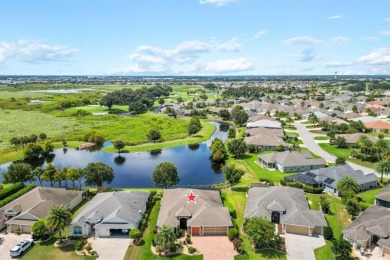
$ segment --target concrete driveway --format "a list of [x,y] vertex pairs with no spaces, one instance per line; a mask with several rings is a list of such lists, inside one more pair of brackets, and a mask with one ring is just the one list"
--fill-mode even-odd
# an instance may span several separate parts
[[13,259],[10,255],[10,249],[11,249],[18,243],[25,239],[27,239],[31,238],[31,234],[25,234],[17,235],[13,233],[9,233],[11,234],[3,235],[5,234],[0,234],[0,255],[2,260],[6,260]]
[[131,244],[132,239],[131,241],[129,238],[98,238],[94,239],[89,237],[88,242],[91,243],[93,249],[91,249],[97,252],[99,260],[123,260],[128,248]]
[[285,239],[287,255],[287,260],[315,260],[314,249],[325,245],[326,244],[323,236],[311,236],[313,237],[303,235],[293,234],[285,234]]
[[203,260],[232,260],[237,253],[234,249],[232,242],[230,242],[227,236],[191,236],[192,243],[191,247],[192,246],[198,250],[200,254],[203,254]]

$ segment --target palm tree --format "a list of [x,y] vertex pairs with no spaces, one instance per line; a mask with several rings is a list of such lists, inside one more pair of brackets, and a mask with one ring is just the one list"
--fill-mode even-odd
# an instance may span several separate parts
[[169,249],[174,244],[176,240],[176,236],[173,228],[169,226],[165,225],[158,231],[158,232],[155,236],[155,240],[156,244],[160,249],[165,251]]
[[42,186],[42,182],[41,177],[43,175],[44,171],[41,167],[36,167],[32,172],[33,175],[35,175],[33,176],[37,178],[40,184],[40,186]]
[[383,176],[384,174],[387,175],[390,173],[390,161],[386,160],[383,160],[379,162],[376,166],[376,171],[378,171],[381,175],[381,182],[383,182]]
[[286,119],[286,123],[287,121],[289,128],[291,126],[291,122],[292,124],[294,121],[289,115]]
[[309,120],[314,126],[318,126],[317,125],[319,122],[319,120],[317,116],[313,113],[309,116]]
[[48,215],[45,219],[45,224],[47,228],[54,232],[58,231],[59,235],[60,243],[62,243],[62,233],[61,233],[65,228],[71,224],[72,218],[72,214],[61,205],[55,205],[51,210]]
[[349,194],[357,194],[360,190],[358,183],[355,178],[354,178],[350,176],[344,176],[337,182],[336,187],[337,189],[343,196]]

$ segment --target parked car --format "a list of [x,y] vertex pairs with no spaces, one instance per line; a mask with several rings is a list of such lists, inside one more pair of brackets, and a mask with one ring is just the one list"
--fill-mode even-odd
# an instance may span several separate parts
[[20,242],[14,247],[10,250],[10,257],[19,256],[23,254],[23,252],[28,251],[26,250],[34,244],[34,243],[33,239],[27,239]]

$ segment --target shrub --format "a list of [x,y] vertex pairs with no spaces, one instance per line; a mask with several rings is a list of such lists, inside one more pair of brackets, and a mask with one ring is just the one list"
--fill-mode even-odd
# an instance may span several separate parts
[[189,236],[187,236],[185,240],[187,244],[190,244],[191,242],[191,237]]
[[280,183],[282,186],[286,186],[287,185],[286,182],[287,181],[281,180]]
[[17,235],[21,235],[22,231],[21,228],[17,227],[19,228],[16,228],[15,232]]
[[108,192],[108,188],[104,186],[101,186],[97,188],[97,193],[106,192]]
[[239,233],[237,229],[233,228],[230,228],[228,231],[228,237],[231,242],[234,238],[238,237]]
[[267,182],[269,185],[270,186],[274,186],[275,184],[273,180],[266,178],[259,178],[259,181],[263,182]]
[[170,247],[170,251],[171,253],[175,253],[177,249],[176,246],[177,245],[174,245]]
[[92,246],[89,244],[84,248],[88,251],[91,251],[92,250]]
[[313,193],[313,187],[311,186],[305,185],[304,187],[303,185],[303,189],[305,192],[312,193]]
[[80,241],[76,241],[76,243],[74,245],[75,250],[80,251],[81,251],[83,246],[83,242],[79,240]]
[[188,252],[191,254],[193,254],[197,252],[197,249],[195,248],[190,246],[189,248],[188,246]]
[[184,229],[178,229],[178,233],[177,231],[179,237],[181,237],[182,236],[184,231],[182,230]]
[[96,251],[91,251],[90,254],[94,256],[95,255],[97,254]]
[[329,227],[324,227],[323,231],[323,235],[326,240],[331,240],[333,237],[333,232],[331,228]]
[[141,237],[141,233],[139,229],[135,228],[133,229],[131,229],[131,231],[129,233],[130,238],[133,239],[137,239]]

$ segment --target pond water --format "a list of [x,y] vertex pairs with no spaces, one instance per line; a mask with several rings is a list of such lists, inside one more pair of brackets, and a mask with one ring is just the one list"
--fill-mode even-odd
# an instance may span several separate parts
[[[68,168],[72,167],[83,168],[90,162],[103,162],[112,167],[115,173],[115,178],[111,184],[106,184],[107,187],[155,187],[151,177],[152,173],[157,164],[168,161],[174,163],[177,167],[179,173],[180,181],[178,187],[190,187],[209,186],[212,184],[224,182],[225,179],[221,170],[221,165],[212,165],[209,159],[210,155],[210,151],[209,147],[213,139],[217,137],[226,140],[229,126],[220,124],[215,122],[210,122],[218,128],[209,140],[199,144],[169,148],[155,151],[121,154],[121,155],[99,151],[69,149],[65,150],[56,148],[51,159],[56,168],[61,168],[65,166]],[[5,172],[9,163],[1,166],[0,173]],[[45,167],[47,163],[43,161],[39,164]],[[104,146],[111,145],[107,141]],[[50,183],[44,183],[46,187]]]
[[80,91],[88,91],[93,90],[95,89],[85,88],[83,89],[56,89],[42,90],[38,90],[28,91],[31,92],[47,93],[62,94],[71,94],[80,93]]

